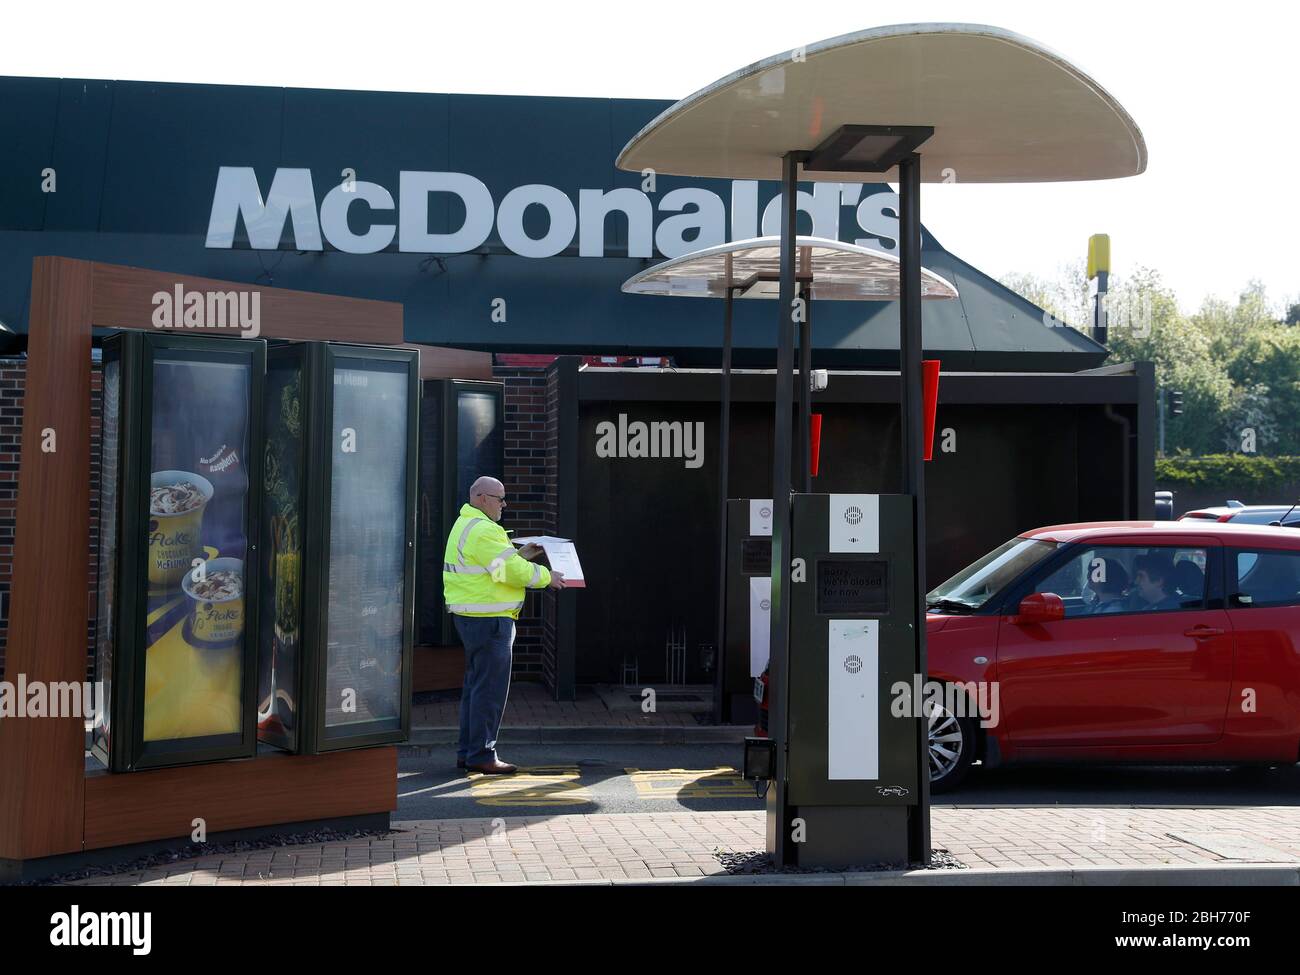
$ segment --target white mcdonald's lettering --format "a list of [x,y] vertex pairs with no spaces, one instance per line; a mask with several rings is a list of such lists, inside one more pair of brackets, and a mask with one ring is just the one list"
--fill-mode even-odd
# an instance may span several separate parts
[[[285,246],[307,251],[323,251],[326,244],[344,253],[369,254],[392,248],[395,238],[398,251],[443,254],[469,253],[485,244],[495,228],[502,243],[516,255],[538,258],[552,257],[572,246],[576,234],[580,257],[605,257],[606,222],[612,217],[626,221],[629,257],[676,257],[700,248],[764,234],[773,235],[779,231],[779,197],[772,198],[759,214],[757,181],[732,181],[729,229],[723,197],[702,187],[681,187],[653,197],[632,187],[578,190],[578,205],[562,190],[545,184],[525,184],[509,190],[497,204],[485,183],[468,173],[402,170],[399,175],[398,199],[383,185],[358,179],[330,187],[318,205],[310,168],[278,168],[264,197],[253,168],[221,166],[218,171],[206,239],[207,248],[232,248],[241,216],[251,249],[272,250]],[[896,249],[898,196],[885,188],[860,199],[864,188],[858,184],[818,183],[811,191],[798,191],[798,208],[811,216],[813,235],[839,240],[841,208],[853,207],[858,245],[891,252]],[[444,233],[429,230],[429,202],[434,193],[458,196],[465,214],[461,225]],[[534,207],[546,212],[545,233],[532,237],[525,228],[525,214]],[[352,229],[367,222],[363,232]]]

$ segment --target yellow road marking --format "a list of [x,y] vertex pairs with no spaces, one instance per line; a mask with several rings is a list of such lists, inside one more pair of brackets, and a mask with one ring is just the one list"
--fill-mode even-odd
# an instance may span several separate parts
[[477,803],[490,806],[516,806],[575,805],[593,802],[589,789],[579,783],[580,772],[576,765],[546,765],[520,768],[514,775],[485,775],[472,772],[469,777],[471,793]]
[[624,768],[641,799],[670,799],[754,797],[754,788],[752,784],[744,780],[739,771],[733,768],[724,766],[711,769],[697,770],[672,769],[664,770],[642,770],[634,768]]

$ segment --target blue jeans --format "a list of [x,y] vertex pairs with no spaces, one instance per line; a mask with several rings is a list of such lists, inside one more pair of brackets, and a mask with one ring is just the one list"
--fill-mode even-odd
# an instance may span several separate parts
[[497,760],[496,743],[510,684],[513,642],[515,637],[515,621],[508,616],[474,617],[454,615],[454,623],[465,649],[465,673],[460,712],[460,730],[457,754],[468,765],[489,764]]

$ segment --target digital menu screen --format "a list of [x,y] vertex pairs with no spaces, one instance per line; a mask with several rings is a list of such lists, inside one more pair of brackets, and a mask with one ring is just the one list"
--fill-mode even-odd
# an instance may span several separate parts
[[407,470],[408,368],[404,362],[339,358],[332,377],[331,505],[327,629],[327,666],[324,704],[326,737],[347,736],[350,726],[368,724],[366,731],[400,728],[401,704]]
[[155,351],[151,388],[151,460],[146,527],[148,599],[143,732],[144,742],[240,735],[242,671],[245,642],[245,560],[249,543],[245,533],[249,485],[247,471],[250,424],[251,365],[248,358],[164,348]]
[[477,477],[484,475],[500,478],[503,455],[503,433],[498,410],[498,395],[492,392],[461,389],[456,391],[457,457],[457,489],[454,501],[455,510],[468,499],[470,486]]
[[297,747],[299,702],[295,698],[301,658],[302,606],[302,473],[304,438],[304,411],[301,358],[285,355],[269,359],[265,391],[265,444],[263,472],[262,557],[258,710],[257,723],[259,738],[293,751]]
[[881,560],[823,560],[817,562],[816,577],[817,613],[821,615],[883,615],[889,611],[888,562]]

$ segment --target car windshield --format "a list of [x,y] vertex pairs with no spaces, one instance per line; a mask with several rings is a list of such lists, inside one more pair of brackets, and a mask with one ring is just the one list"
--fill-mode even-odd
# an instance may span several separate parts
[[950,578],[927,595],[927,605],[933,607],[941,603],[947,608],[957,609],[961,605],[973,610],[981,607],[1020,574],[1046,559],[1059,548],[1061,543],[1016,537],[993,550]]

